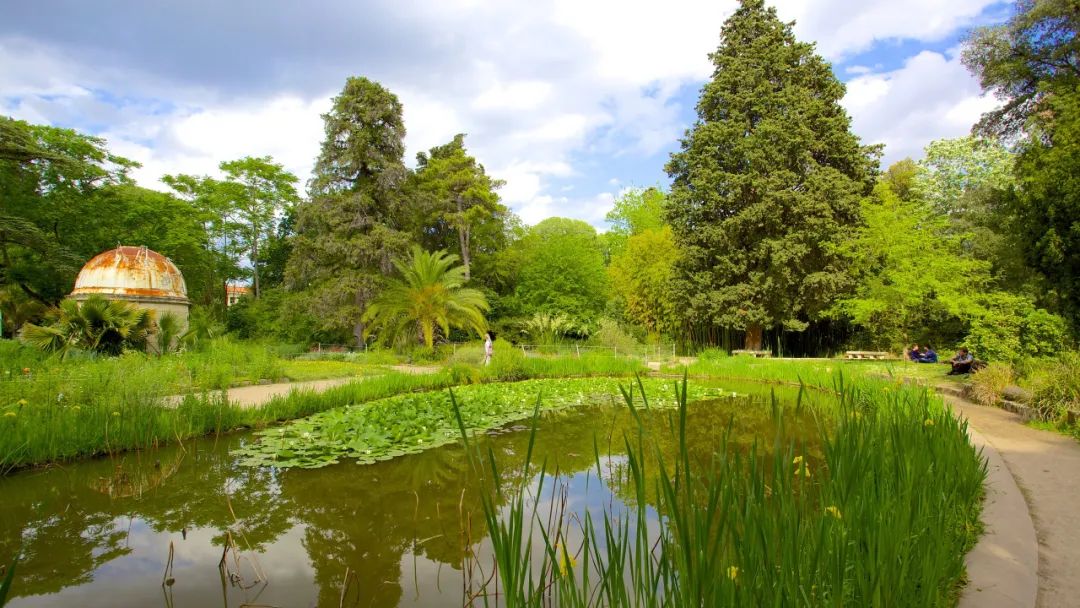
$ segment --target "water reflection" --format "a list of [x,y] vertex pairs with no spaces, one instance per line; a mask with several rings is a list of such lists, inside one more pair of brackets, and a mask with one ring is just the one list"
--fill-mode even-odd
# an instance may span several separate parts
[[[228,452],[251,436],[233,436],[14,475],[0,480],[0,558],[6,560],[21,545],[24,557],[18,568],[11,606],[240,606],[246,603],[273,606],[338,606],[344,594],[351,606],[441,606],[461,601],[463,585],[491,573],[479,492],[482,476],[471,470],[457,444],[368,466],[346,463],[321,469],[285,471],[239,467]],[[533,460],[560,474],[556,483],[540,489],[532,480],[531,492],[560,492],[568,513],[598,516],[633,499],[620,482],[624,434],[637,432],[633,418],[622,408],[593,408],[549,413],[541,422]],[[730,421],[733,425],[729,445],[743,450],[757,438],[770,445],[777,428],[763,399],[730,398],[692,404],[687,427],[692,458],[710,459]],[[492,451],[506,477],[520,476],[529,433],[511,432],[483,438],[481,449]],[[788,435],[798,441],[813,436],[814,422],[808,417],[787,416]],[[669,411],[645,415],[650,428],[663,429],[669,424]],[[171,543],[175,550],[172,568],[173,586],[161,586]],[[675,443],[658,431],[660,452],[674,456]],[[602,454],[598,476],[596,453]]]

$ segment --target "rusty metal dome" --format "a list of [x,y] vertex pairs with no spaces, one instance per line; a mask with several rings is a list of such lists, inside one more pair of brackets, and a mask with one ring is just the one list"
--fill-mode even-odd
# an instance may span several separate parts
[[112,250],[99,254],[86,263],[77,276],[71,296],[80,300],[92,295],[100,295],[108,298],[188,304],[185,282],[179,269],[167,258],[145,247],[120,246]]

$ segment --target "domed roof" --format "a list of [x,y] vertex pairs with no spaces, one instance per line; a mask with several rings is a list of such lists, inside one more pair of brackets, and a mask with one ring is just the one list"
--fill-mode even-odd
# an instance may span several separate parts
[[86,263],[78,275],[71,295],[75,297],[91,295],[118,296],[134,299],[162,299],[187,303],[186,285],[179,269],[167,258],[145,247],[122,246],[99,254]]

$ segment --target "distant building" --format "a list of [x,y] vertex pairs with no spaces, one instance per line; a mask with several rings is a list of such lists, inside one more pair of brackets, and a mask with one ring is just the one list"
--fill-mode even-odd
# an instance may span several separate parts
[[190,303],[187,297],[185,281],[179,269],[166,257],[145,247],[120,246],[115,249],[101,253],[87,262],[77,276],[70,298],[81,302],[93,296],[99,296],[111,300],[127,301],[141,308],[154,310],[159,319],[163,313],[172,313],[180,320],[182,328],[186,328]]
[[238,285],[230,285],[226,284],[226,303],[227,307],[230,307],[237,303],[241,298],[247,296],[251,292],[250,287]]

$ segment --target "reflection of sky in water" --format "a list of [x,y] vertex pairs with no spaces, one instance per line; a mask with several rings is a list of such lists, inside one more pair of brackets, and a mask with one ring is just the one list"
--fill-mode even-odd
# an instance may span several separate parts
[[[0,560],[22,542],[25,557],[18,570],[11,607],[72,606],[83,608],[170,605],[161,584],[171,541],[175,549],[171,606],[238,606],[247,603],[283,606],[337,605],[347,569],[356,576],[349,595],[359,595],[359,605],[444,606],[460,602],[463,576],[462,518],[472,520],[473,553],[486,574],[473,573],[474,585],[491,573],[491,552],[477,490],[476,474],[463,464],[461,448],[453,445],[365,467],[349,463],[312,471],[238,468],[227,452],[246,437],[234,436],[189,443],[187,453],[174,448],[132,454],[118,459],[100,459],[0,478]],[[625,411],[597,408],[549,414],[540,425],[525,503],[538,497],[537,511],[545,521],[561,512],[567,548],[574,554],[582,541],[581,527],[587,514],[602,531],[605,516],[619,521],[634,514],[607,483],[626,472],[622,435],[631,424]],[[231,530],[244,558],[254,556],[268,580],[247,590],[227,584],[224,598],[218,567],[227,530]],[[752,412],[746,433],[761,434],[764,408],[737,401],[728,406],[703,407],[695,430],[701,449],[709,449],[733,413]],[[484,454],[490,447],[505,478],[520,474],[529,432],[515,432],[482,439]],[[104,480],[136,480],[139,492],[111,497],[100,489]],[[538,529],[532,530],[534,568],[540,565],[543,544]],[[661,525],[652,506],[647,508],[649,534],[655,539]],[[540,462],[559,476],[546,478],[542,488],[536,475]],[[254,582],[252,563],[244,560],[241,571],[245,584]],[[162,475],[163,463],[181,462],[169,475]],[[247,552],[245,538],[255,549]]]

